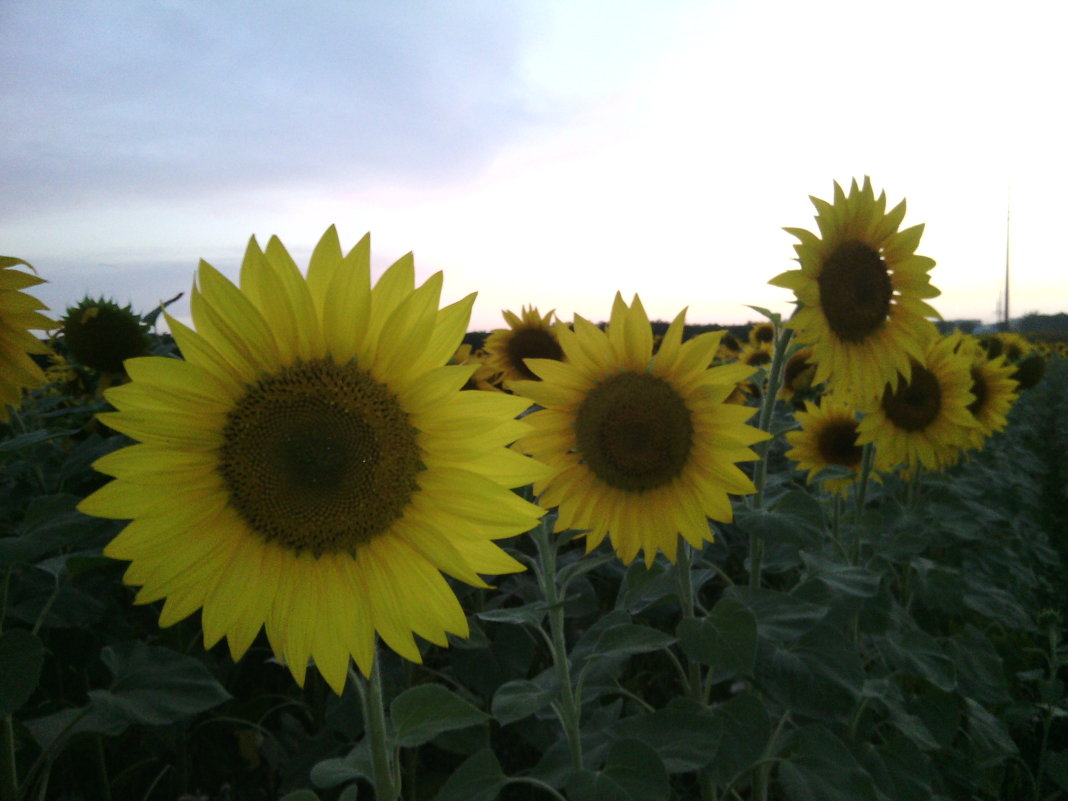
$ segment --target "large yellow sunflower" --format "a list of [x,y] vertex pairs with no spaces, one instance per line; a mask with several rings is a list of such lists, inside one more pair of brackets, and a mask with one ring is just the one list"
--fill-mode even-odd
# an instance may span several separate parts
[[47,306],[21,290],[43,283],[43,279],[19,270],[9,269],[21,265],[34,269],[22,259],[0,256],[0,423],[9,420],[8,406],[16,407],[20,404],[23,390],[43,385],[46,381],[44,371],[26,354],[33,353],[44,354],[49,350],[38,338],[29,333],[30,330],[51,328],[55,323],[40,313]]
[[253,238],[241,266],[240,289],[203,261],[190,300],[195,330],[167,317],[184,360],[142,356],[125,362],[132,383],[108,391],[107,399],[120,411],[99,415],[107,425],[141,442],[99,459],[94,467],[116,479],[85,499],[78,508],[89,514],[133,521],[104,549],[108,556],[131,561],[124,580],[141,588],[135,600],[144,603],[166,598],[159,622],[166,627],[200,609],[207,648],[225,636],[235,660],[241,657],[262,627],[277,655],[302,685],[310,657],[335,692],[343,689],[350,656],[366,675],[372,669],[375,635],[407,659],[421,659],[413,633],[444,647],[447,633],[467,635],[466,617],[441,572],[483,587],[482,575],[523,569],[492,541],[532,528],[542,511],[509,490],[545,475],[544,467],[506,447],[529,428],[513,418],[527,406],[522,400],[499,393],[459,392],[475,367],[447,365],[466,328],[474,295],[439,310],[440,272],[415,289],[412,254],[399,259],[371,288],[368,236],[345,256],[331,227],[314,250],[306,280],[276,237],[263,252]]
[[792,447],[786,454],[787,458],[796,461],[800,470],[808,471],[807,482],[811,482],[821,470],[834,466],[848,468],[853,474],[844,476],[824,479],[823,485],[829,492],[842,494],[858,479],[863,457],[863,448],[857,444],[858,426],[857,416],[851,405],[829,396],[823,396],[819,405],[805,401],[806,412],[797,411],[795,416],[801,427],[786,433],[786,440]]
[[679,533],[695,547],[712,538],[707,518],[730,522],[733,512],[728,493],[745,494],[756,490],[735,463],[756,458],[749,446],[767,438],[766,433],[745,424],[754,410],[723,402],[754,369],[740,364],[708,368],[723,332],[708,332],[682,343],[685,311],[672,322],[654,359],[651,325],[637,296],[629,307],[617,293],[606,332],[576,315],[573,331],[561,330],[559,334],[565,360],[529,359],[526,364],[542,381],[513,381],[512,388],[544,408],[527,417],[535,431],[519,440],[516,446],[549,464],[551,475],[533,485],[544,507],[558,507],[557,530],[585,530],[587,550],[595,548],[608,534],[619,557],[628,564],[642,550],[646,565],[652,564],[658,550],[675,560]]
[[521,318],[509,310],[501,311],[510,328],[494,329],[483,344],[487,355],[487,363],[506,383],[512,380],[537,380],[536,376],[523,361],[528,358],[539,358],[559,360],[565,358],[559,342],[558,333],[565,325],[553,322],[554,314],[553,309],[542,316],[536,308],[523,306]]
[[832,381],[831,390],[843,397],[848,394],[861,406],[877,401],[887,385],[896,383],[899,374],[907,379],[911,359],[921,360],[927,343],[938,334],[928,317],[940,317],[924,300],[941,294],[930,284],[928,273],[935,261],[915,254],[923,229],[921,224],[899,232],[898,228],[905,214],[905,201],[887,213],[885,192],[876,199],[868,177],[861,189],[854,180],[848,197],[836,182],[833,204],[813,197],[820,236],[796,227],[784,229],[801,240],[795,247],[801,267],[776,276],[768,283],[793,290],[800,305],[788,324],[796,330],[799,344],[812,344],[817,369],[814,382]]
[[978,423],[968,408],[975,398],[971,391],[970,359],[955,351],[956,337],[942,337],[931,342],[920,360],[913,361],[908,379],[904,379],[895,387],[887,386],[878,405],[870,410],[859,423],[857,445],[874,442],[876,446],[875,467],[887,473],[902,464],[911,470],[918,464],[929,470],[941,470],[957,462],[963,449],[967,448]]

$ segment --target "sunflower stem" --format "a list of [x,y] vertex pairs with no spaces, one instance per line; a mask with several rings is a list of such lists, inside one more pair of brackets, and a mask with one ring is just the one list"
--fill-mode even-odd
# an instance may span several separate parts
[[[758,428],[771,434],[771,422],[778,393],[781,387],[785,356],[793,331],[777,322],[776,342],[758,415]],[[758,444],[755,448],[760,458],[756,467],[754,505],[757,509],[764,509],[769,455],[773,442],[773,437]],[[763,539],[755,536],[750,538],[750,562],[749,585],[753,587],[759,587],[761,583],[761,574],[764,545]]]
[[381,678],[381,666],[377,654],[373,664],[370,678],[365,678],[350,667],[349,672],[359,693],[366,734],[370,739],[370,747],[372,763],[372,781],[375,791],[375,798],[379,801],[396,801],[400,796],[400,789],[393,770],[393,759],[387,740],[387,735]]
[[543,520],[536,529],[535,540],[539,554],[540,566],[539,582],[546,602],[549,608],[549,619],[553,662],[559,688],[559,703],[555,705],[570,750],[572,766],[575,770],[582,770],[584,763],[580,733],[580,709],[572,684],[564,628],[564,614],[563,601],[559,595],[557,580],[557,546],[549,525]]
[[870,442],[862,446],[862,459],[860,476],[855,496],[855,536],[853,542],[853,556],[852,563],[855,565],[859,563],[861,544],[861,533],[862,529],[861,520],[865,508],[867,492],[874,464],[875,450],[874,443]]
[[15,740],[12,715],[4,715],[3,723],[0,727],[0,801],[16,801],[19,795],[18,786],[17,766],[15,752]]
[[[691,547],[688,542],[682,541],[679,546],[675,571],[677,581],[682,619],[695,619],[695,596],[692,578],[692,568]],[[690,695],[703,706],[706,702],[700,666],[696,661],[687,657],[688,690]]]

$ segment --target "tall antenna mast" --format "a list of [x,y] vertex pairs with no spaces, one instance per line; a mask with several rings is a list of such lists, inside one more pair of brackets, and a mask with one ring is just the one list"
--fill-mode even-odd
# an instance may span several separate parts
[[1006,332],[1010,330],[1010,311],[1009,300],[1010,278],[1010,233],[1011,211],[1011,186],[1010,188],[1010,196],[1007,204],[1006,225],[1006,244],[1005,267],[1005,274],[1002,330]]

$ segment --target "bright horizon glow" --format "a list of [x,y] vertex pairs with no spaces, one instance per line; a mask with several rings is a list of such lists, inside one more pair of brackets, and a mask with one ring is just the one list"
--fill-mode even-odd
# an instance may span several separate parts
[[[893,7],[833,0],[809,3],[675,2],[652,23],[643,3],[530,4],[508,53],[530,123],[479,149],[464,170],[364,173],[348,163],[332,175],[280,171],[264,181],[227,180],[181,193],[116,191],[94,184],[88,200],[66,202],[63,186],[52,187],[57,201],[20,206],[17,196],[3,200],[0,239],[4,254],[27,259],[51,282],[36,291],[57,316],[87,293],[110,295],[142,312],[181,291],[187,294],[172,310],[188,320],[188,290],[200,257],[234,278],[248,237],[278,235],[301,265],[326,226],[336,224],[346,249],[371,230],[376,274],[411,249],[420,279],[439,269],[445,272],[444,303],[478,291],[471,331],[501,327],[501,311],[526,305],[607,320],[614,293],[639,294],[651,318],[668,320],[688,306],[687,322],[734,324],[758,319],[748,304],[788,313],[793,294],[765,282],[793,265],[793,240],[781,227],[815,228],[808,195],[831,199],[833,184],[869,176],[891,205],[907,198],[906,226],[926,224],[918,252],[937,261],[930,278],[943,294],[931,301],[944,318],[992,321],[1004,280],[1006,216],[1011,194],[1012,314],[1063,312],[1068,288],[1059,238],[1068,203],[1061,189],[1068,177],[1063,148],[1068,129],[1055,102],[1068,60],[1043,4],[931,4],[909,0]],[[277,115],[296,135],[315,120],[286,114],[286,93],[299,88],[278,89]],[[5,102],[4,138],[24,126],[17,103]],[[25,166],[31,173],[50,153],[47,129]],[[397,132],[370,124],[361,137],[388,138]],[[0,97],[19,89],[18,75],[0,83]],[[117,130],[124,114],[120,97],[112,121]],[[205,137],[221,121],[205,119]]]

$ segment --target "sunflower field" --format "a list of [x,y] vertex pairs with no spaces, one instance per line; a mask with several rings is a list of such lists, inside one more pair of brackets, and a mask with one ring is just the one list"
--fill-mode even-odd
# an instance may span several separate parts
[[891,208],[866,179],[815,203],[816,231],[792,228],[798,267],[769,279],[794,307],[788,317],[755,307],[759,322],[729,329],[649,320],[640,298],[616,297],[607,323],[525,307],[487,335],[467,333],[474,296],[440,307],[441,272],[417,286],[410,253],[372,281],[369,236],[346,252],[330,227],[302,270],[278,240],[250,241],[236,284],[202,261],[190,297],[191,327],[161,308],[144,313],[90,296],[61,314],[45,309],[31,292],[43,280],[23,258],[0,257],[0,801],[356,801],[600,801],[1048,801],[1068,797],[1068,590],[1063,561],[1068,555],[1068,369],[1064,344],[1004,332],[975,335],[936,326],[934,260],[917,254],[924,226],[903,227],[905,202]]

